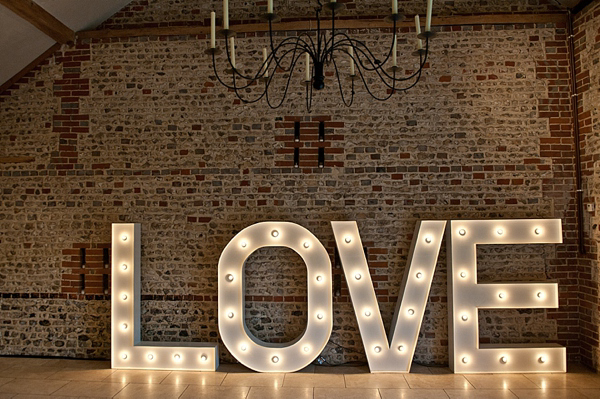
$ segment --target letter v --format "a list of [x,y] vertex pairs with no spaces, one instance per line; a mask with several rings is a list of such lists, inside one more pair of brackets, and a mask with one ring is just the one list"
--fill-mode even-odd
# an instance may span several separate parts
[[331,222],[342,264],[371,372],[390,372],[409,373],[411,364],[440,249],[446,221],[420,221],[416,227],[408,258],[408,262],[400,289],[396,308],[391,327],[391,338],[387,337],[356,222],[347,220],[346,222]]

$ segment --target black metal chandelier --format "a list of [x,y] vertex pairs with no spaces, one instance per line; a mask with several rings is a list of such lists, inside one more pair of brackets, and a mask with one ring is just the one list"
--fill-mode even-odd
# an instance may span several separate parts
[[[409,68],[409,73],[403,73],[405,69],[398,66],[397,43],[397,24],[405,17],[398,13],[398,0],[392,0],[392,14],[385,19],[393,24],[389,50],[382,55],[382,59],[374,54],[363,41],[350,38],[346,33],[336,29],[335,23],[336,14],[346,6],[333,0],[324,4],[319,0],[316,9],[316,32],[314,29],[302,32],[296,37],[287,37],[276,45],[273,33],[273,24],[281,19],[273,12],[273,0],[268,0],[268,10],[262,17],[269,24],[269,49],[263,48],[263,61],[256,73],[248,75],[236,67],[235,32],[229,25],[229,0],[223,0],[223,29],[217,32],[215,12],[211,12],[211,45],[205,52],[212,57],[213,69],[217,80],[228,89],[232,90],[242,103],[250,104],[265,99],[269,107],[275,109],[282,105],[288,93],[296,67],[303,64],[305,75],[303,83],[306,88],[306,108],[310,113],[312,106],[313,92],[325,89],[325,67],[333,68],[343,104],[349,107],[353,104],[356,82],[361,82],[369,94],[378,101],[386,101],[397,92],[407,92],[419,82],[428,57],[430,40],[435,34],[431,30],[432,0],[427,0],[426,28],[422,33],[419,16],[415,14],[415,23],[417,35],[416,50],[410,54],[418,59],[418,68]],[[216,56],[223,52],[216,45],[216,36],[224,38],[228,66],[225,72],[230,78],[227,83],[220,75],[217,68]],[[284,73],[283,87],[278,90],[280,99],[273,101],[269,93],[275,74]],[[331,12],[331,31],[329,35],[321,26],[321,17],[324,8]],[[351,67],[345,73],[338,68],[339,61],[338,54],[348,58]],[[372,88],[373,81],[383,87],[385,94],[377,95]],[[249,90],[258,83],[263,84],[262,91]],[[347,82],[350,90],[350,95],[344,92],[343,82]],[[253,98],[245,97],[249,94],[255,93]]]

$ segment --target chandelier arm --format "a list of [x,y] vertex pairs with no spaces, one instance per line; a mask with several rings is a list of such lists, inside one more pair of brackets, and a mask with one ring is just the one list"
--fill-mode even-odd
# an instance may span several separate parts
[[[261,100],[265,95],[265,94],[268,89],[268,84],[263,91],[261,95],[254,99],[250,100],[248,100],[244,98],[240,95],[240,90],[238,89],[234,89],[237,98],[245,104],[252,104],[257,102]],[[233,75],[234,85],[236,80],[235,75]]]
[[291,67],[291,71],[289,74],[285,88],[280,102],[276,105],[272,105],[268,94],[268,91],[264,91],[266,92],[266,101],[270,108],[275,109],[280,108],[283,103],[287,95],[289,88],[292,76],[293,76],[293,70],[296,64],[300,58],[302,54],[299,54],[293,61]]
[[363,72],[361,68],[357,68],[361,79],[366,90],[371,97],[378,101],[387,101],[394,93],[392,86],[391,86],[380,77],[382,82],[388,87],[392,89],[391,93],[386,97],[379,97],[374,94],[369,87],[367,82],[364,76]]
[[[289,71],[289,68],[284,68],[280,63],[283,57],[277,58],[277,51],[283,47],[288,45],[293,44],[297,47],[300,42],[303,42],[301,48],[305,49],[305,51],[311,53],[311,45],[301,38],[305,35],[310,39],[314,52],[314,43],[309,35],[305,32],[301,34],[295,38],[290,37],[285,39],[275,47],[271,30],[270,31],[270,39],[271,55],[272,55],[277,67],[286,71]],[[289,43],[294,40],[296,40],[296,43]],[[271,28],[271,21],[269,21],[270,25],[270,30]]]
[[237,90],[237,89],[234,84],[234,86],[232,86],[224,82],[219,75],[216,66],[215,54],[213,52],[213,69],[216,77],[219,82],[220,83],[227,88],[231,90]]
[[349,102],[347,102],[343,91],[341,80],[339,72],[335,58],[332,58],[333,63],[337,78],[339,88],[341,97],[343,102],[346,107],[350,107],[353,103],[354,99],[354,80],[352,80],[352,83],[351,98]]

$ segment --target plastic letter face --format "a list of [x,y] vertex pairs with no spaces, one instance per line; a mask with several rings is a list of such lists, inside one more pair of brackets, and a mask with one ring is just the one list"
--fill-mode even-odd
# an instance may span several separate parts
[[477,269],[476,248],[477,244],[523,244],[562,243],[561,221],[553,219],[548,220],[477,220],[451,221],[447,231],[448,259],[449,339],[450,349],[450,368],[457,373],[501,373],[566,372],[566,348],[552,344],[486,345],[479,343],[478,309],[525,308],[558,308],[558,287],[555,283],[477,284]]
[[331,222],[342,264],[371,372],[409,372],[423,317],[446,223],[445,221],[422,221],[417,224],[408,259],[407,265],[391,327],[391,337],[387,337],[356,222]]
[[141,342],[140,325],[140,305],[141,299],[140,286],[140,266],[141,228],[140,224],[112,224],[112,283],[111,304],[112,310],[111,333],[111,364],[112,368],[215,371],[218,366],[218,343],[179,343],[175,345],[169,343]]
[[[262,222],[245,228],[233,238],[225,248],[219,260],[218,271],[219,331],[224,344],[236,359],[251,369],[262,372],[291,372],[299,370],[311,363],[324,348],[330,338],[333,322],[331,272],[331,264],[328,253],[315,236],[302,226],[287,222]],[[244,312],[245,293],[244,280],[244,263],[253,252],[262,247],[284,247],[292,249],[300,255],[307,267],[308,320],[305,332],[293,342],[281,344],[264,343],[251,334],[246,327]]]

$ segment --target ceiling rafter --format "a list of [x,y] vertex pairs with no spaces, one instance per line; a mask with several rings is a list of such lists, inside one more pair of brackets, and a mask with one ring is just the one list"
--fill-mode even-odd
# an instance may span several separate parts
[[61,44],[73,43],[75,39],[75,32],[65,25],[39,5],[31,0],[0,0],[0,4],[4,6],[34,26],[39,30],[57,42]]

